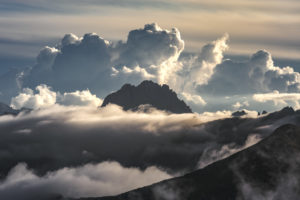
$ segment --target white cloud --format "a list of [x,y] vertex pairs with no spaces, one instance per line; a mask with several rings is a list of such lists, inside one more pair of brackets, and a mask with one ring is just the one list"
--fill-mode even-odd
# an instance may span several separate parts
[[[94,33],[86,34],[82,37],[71,34],[66,34],[59,44],[54,47],[46,47],[42,49],[37,57],[37,63],[29,70],[22,72],[17,71],[1,78],[3,83],[9,82],[13,88],[1,87],[2,97],[15,97],[19,88],[28,88],[32,90],[44,83],[62,94],[72,91],[82,91],[88,89],[94,94],[103,98],[111,92],[116,90],[126,83],[137,84],[146,79],[150,79],[161,84],[168,84],[173,90],[179,94],[183,93],[194,111],[211,111],[237,109],[244,107],[253,110],[261,110],[260,102],[239,98],[245,96],[262,93],[269,93],[276,90],[282,93],[296,93],[300,91],[300,74],[291,67],[282,68],[275,66],[271,54],[265,50],[261,50],[252,55],[250,59],[238,62],[231,60],[224,60],[224,53],[228,48],[228,34],[203,46],[199,54],[182,54],[185,44],[178,29],[166,30],[154,23],[147,24],[142,28],[130,31],[126,41],[110,42]],[[222,101],[224,96],[231,96],[230,100]],[[22,92],[27,95],[33,92]],[[269,105],[268,109],[273,110]]]
[[[155,75],[153,75],[147,72],[148,71],[144,68],[140,68],[142,67],[137,66],[132,69],[125,66],[123,66],[123,69],[122,67],[121,72],[125,74],[126,75],[132,75],[136,76],[141,77],[144,79],[151,79],[155,78]],[[117,72],[115,68],[113,68],[113,72],[115,76],[116,75],[120,72],[118,70]]]
[[[141,180],[152,180],[144,176],[132,183],[130,178],[132,174],[148,174],[140,170],[155,166],[159,169],[163,169],[173,175],[181,174],[196,168],[199,162],[193,158],[198,158],[205,152],[216,152],[207,154],[209,158],[202,158],[203,163],[208,163],[210,157],[214,155],[219,159],[234,153],[246,144],[252,144],[255,138],[249,136],[255,134],[263,138],[283,123],[297,122],[298,114],[283,116],[279,119],[271,120],[266,120],[262,117],[251,119],[230,119],[232,113],[228,111],[213,113],[206,112],[202,114],[193,113],[183,114],[172,114],[156,110],[151,110],[147,113],[126,111],[115,105],[109,105],[103,108],[97,108],[90,106],[64,106],[56,104],[50,107],[34,110],[28,113],[22,113],[16,116],[0,116],[0,129],[1,137],[0,144],[3,148],[0,153],[0,160],[8,161],[0,164],[0,172],[5,174],[14,167],[15,163],[26,162],[31,170],[43,177],[38,177],[27,169],[17,173],[11,172],[5,183],[1,182],[6,193],[0,191],[0,197],[5,194],[14,195],[21,194],[19,198],[32,194],[45,194],[45,191],[61,192],[65,194],[80,195],[90,194],[89,196],[101,191],[99,187],[108,192],[113,192],[130,189],[119,187],[118,182],[132,186],[138,183],[142,184]],[[108,165],[112,171],[102,171],[105,167],[93,164],[91,168],[89,163],[100,163],[109,160],[113,160],[126,167],[123,171],[116,164]],[[112,172],[111,181],[105,178]],[[125,173],[115,175],[114,170]],[[260,128],[272,123],[272,127]],[[20,146],[20,137],[25,139]],[[155,172],[149,170],[152,177]],[[96,172],[101,174],[101,181]],[[156,177],[164,178],[163,174]],[[77,182],[85,183],[86,187]],[[126,180],[122,182],[124,175]],[[18,199],[14,197],[6,199]],[[108,183],[109,189],[105,188]],[[136,167],[133,171],[131,167]],[[93,185],[89,186],[92,181]]]
[[40,85],[35,88],[37,92],[35,95],[34,91],[28,88],[23,89],[23,92],[17,96],[12,98],[11,103],[11,107],[17,109],[25,108],[36,109],[49,107],[55,105],[55,104],[79,106],[91,106],[96,107],[101,106],[102,100],[96,97],[96,95],[91,94],[89,90],[71,92],[62,94],[52,91],[51,88],[46,85]]
[[41,108],[48,107],[55,104],[56,102],[56,98],[57,94],[55,92],[51,91],[49,87],[45,85],[40,85],[35,88],[39,92],[36,94],[34,94],[33,90],[32,90],[28,88],[23,89],[23,92],[18,95],[11,100],[11,107],[17,109],[19,109],[23,107],[28,108]]
[[249,135],[246,140],[244,145],[239,147],[236,147],[235,144],[227,144],[223,146],[218,150],[212,150],[208,149],[202,154],[200,159],[198,163],[198,167],[201,168],[205,167],[206,166],[219,160],[223,159],[232,155],[235,153],[247,148],[257,143],[262,139],[259,135],[253,134],[254,135]]
[[165,172],[155,167],[149,167],[142,171],[137,168],[127,168],[122,166],[117,162],[104,162],[97,164],[87,164],[83,166],[74,168],[63,168],[56,171],[52,171],[41,177],[37,176],[33,171],[27,168],[26,164],[20,163],[11,170],[8,175],[0,184],[0,199],[9,199],[20,200],[33,198],[39,195],[56,194],[60,194],[67,197],[97,197],[101,196],[114,195],[161,181],[173,177]]
[[281,104],[282,105],[288,105],[288,102],[290,102],[294,103],[295,107],[295,108],[299,109],[300,107],[299,103],[300,97],[300,93],[280,93],[280,92],[275,90],[271,93],[255,94],[253,96],[253,100],[257,101],[258,102],[266,102],[270,101],[274,102],[275,105]]
[[201,96],[197,95],[193,95],[188,93],[183,92],[183,93],[180,94],[184,97],[185,100],[189,102],[193,102],[195,104],[206,105],[206,103]]
[[248,107],[249,106],[249,102],[247,101],[245,101],[241,103],[239,101],[237,102],[233,105],[232,106],[233,108],[237,110],[243,107]]
[[190,73],[190,77],[193,82],[194,80],[196,84],[199,85],[207,84],[209,80],[214,73],[214,71],[215,67],[223,61],[223,55],[224,51],[228,49],[227,41],[229,36],[226,33],[224,36],[219,39],[208,44],[203,47],[197,61],[191,69]]
[[269,92],[276,90],[287,93],[296,92],[300,91],[299,87],[300,85],[300,74],[296,72],[290,67],[281,68],[274,66],[273,60],[270,53],[264,50],[261,50],[252,55],[249,61],[235,62],[230,60],[226,60],[221,63],[216,69],[208,84],[198,87],[198,91],[205,94],[210,95],[238,95],[258,93],[264,93]]

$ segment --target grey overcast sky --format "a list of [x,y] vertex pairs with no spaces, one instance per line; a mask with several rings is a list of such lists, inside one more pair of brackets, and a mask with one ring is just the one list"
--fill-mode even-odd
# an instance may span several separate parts
[[89,32],[96,32],[104,38],[110,40],[125,40],[129,31],[141,27],[146,23],[157,22],[161,27],[169,29],[175,27],[179,29],[185,44],[185,51],[199,51],[202,45],[219,37],[226,33],[230,35],[230,45],[229,54],[251,54],[260,49],[265,49],[272,52],[273,57],[284,58],[300,59],[300,1],[296,0],[225,0],[109,0],[88,0],[84,1],[76,0],[0,0],[0,55],[12,56],[34,57],[42,46],[54,43],[66,33],[73,33],[80,35]]

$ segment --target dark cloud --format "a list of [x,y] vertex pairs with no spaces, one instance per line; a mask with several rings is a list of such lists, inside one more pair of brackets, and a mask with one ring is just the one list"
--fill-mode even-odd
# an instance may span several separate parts
[[91,162],[100,162],[108,160],[114,160],[127,167],[134,166],[144,169],[145,167],[154,166],[162,167],[170,172],[182,172],[197,168],[203,152],[218,151],[226,144],[231,149],[236,149],[244,146],[250,135],[257,135],[262,138],[275,128],[287,120],[291,122],[296,118],[298,114],[284,114],[278,119],[268,119],[267,117],[247,119],[241,118],[230,118],[207,123],[203,123],[219,115],[215,114],[214,116],[193,114],[169,115],[156,111],[150,114],[125,112],[115,106],[110,106],[97,110],[93,107],[69,107],[53,106],[48,109],[37,110],[27,114],[20,115],[16,117],[8,116],[2,116],[0,120],[1,138],[0,159],[1,157],[0,170],[4,176],[10,169],[21,162],[27,163],[29,168],[35,170],[39,174],[43,174],[50,170],[56,170],[68,166],[76,166]]

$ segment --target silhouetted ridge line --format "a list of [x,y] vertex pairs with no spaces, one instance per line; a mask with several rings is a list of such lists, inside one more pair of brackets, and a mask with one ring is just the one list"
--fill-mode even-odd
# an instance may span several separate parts
[[178,99],[177,95],[174,91],[170,89],[168,85],[160,85],[151,81],[144,81],[137,86],[135,86],[128,84],[123,85],[121,89],[109,95],[105,98],[101,107],[103,107],[109,104],[115,104],[121,106],[125,110],[138,110],[141,105],[150,105],[156,109],[163,110],[174,113],[193,113],[189,106],[186,105],[184,101]]

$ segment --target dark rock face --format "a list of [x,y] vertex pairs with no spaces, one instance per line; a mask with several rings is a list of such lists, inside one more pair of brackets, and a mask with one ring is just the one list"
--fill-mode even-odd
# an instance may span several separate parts
[[0,116],[5,115],[17,115],[21,112],[28,113],[32,111],[31,109],[27,108],[22,108],[18,110],[14,109],[6,104],[0,102]]
[[262,111],[262,115],[269,113],[268,112],[264,110]]
[[247,114],[244,110],[240,111],[237,111],[233,113],[232,114],[233,117],[239,117],[243,116]]
[[223,160],[214,163],[204,168],[191,173],[184,176],[168,180],[146,187],[134,190],[114,197],[90,198],[86,199],[121,200],[150,200],[155,199],[168,200],[170,196],[174,199],[193,200],[219,200],[268,199],[271,195],[272,199],[287,199],[294,200],[298,199],[300,192],[299,182],[292,179],[299,180],[300,176],[300,163],[299,159],[300,151],[300,128],[294,125],[287,124],[282,126],[274,131],[273,134],[249,148],[235,154]]
[[19,113],[21,111],[15,110],[9,106],[3,103],[0,103],[0,115],[4,115],[9,114],[15,115]]
[[105,98],[101,107],[108,105],[109,103],[116,104],[120,106],[125,110],[137,110],[139,106],[144,105],[150,105],[160,110],[163,110],[174,113],[190,113],[193,111],[185,103],[184,101],[178,99],[177,94],[173,91],[166,85],[162,85],[162,86],[151,81],[143,81],[140,85],[134,86],[129,84],[125,84],[121,89],[116,92],[109,95]]

